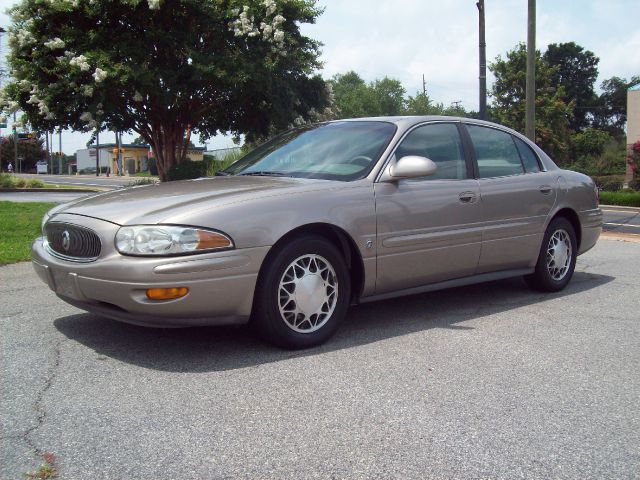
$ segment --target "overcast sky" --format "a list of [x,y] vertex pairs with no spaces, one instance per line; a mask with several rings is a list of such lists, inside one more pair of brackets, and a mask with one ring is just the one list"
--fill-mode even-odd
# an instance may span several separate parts
[[[304,33],[324,43],[322,58],[324,63],[323,76],[327,78],[353,69],[368,81],[387,76],[400,80],[410,95],[422,90],[422,74],[426,79],[428,93],[433,100],[447,105],[459,100],[466,109],[478,110],[478,13],[474,0],[318,0],[325,9],[316,25],[304,26]],[[640,73],[640,29],[638,25],[638,0],[537,0],[537,48],[544,50],[549,43],[574,41],[600,58],[598,86],[602,80],[615,75],[626,78]],[[526,40],[527,0],[485,0],[487,55],[488,62]],[[71,132],[63,134],[63,150],[70,155],[80,148],[84,148],[89,136]],[[207,141],[208,149],[232,146],[230,138],[218,137]],[[16,1],[0,0],[0,10],[4,11]],[[4,13],[0,18],[0,25],[6,28],[10,21]],[[106,133],[100,136],[102,142],[112,141],[114,135]]]

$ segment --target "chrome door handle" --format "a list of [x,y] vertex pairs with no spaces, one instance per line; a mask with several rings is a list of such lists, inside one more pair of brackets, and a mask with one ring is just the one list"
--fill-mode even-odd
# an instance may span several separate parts
[[539,190],[542,194],[547,195],[551,193],[552,189],[552,187],[548,185],[543,185],[539,187]]
[[459,194],[459,200],[463,203],[474,203],[476,199],[476,194],[472,192],[464,192]]

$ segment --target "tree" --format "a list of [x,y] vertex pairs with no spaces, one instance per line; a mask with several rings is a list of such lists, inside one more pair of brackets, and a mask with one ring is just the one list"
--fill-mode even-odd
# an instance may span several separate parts
[[313,72],[319,68],[319,43],[301,34],[299,24],[314,22],[321,12],[313,0],[122,0],[96,2],[80,0],[23,0],[11,9],[12,25],[9,30],[9,63],[14,80],[5,89],[3,99],[8,110],[22,109],[31,125],[40,130],[51,130],[54,126],[86,131],[103,128],[119,131],[134,131],[152,146],[157,158],[160,178],[165,181],[168,169],[186,159],[186,148],[193,132],[207,138],[221,132],[264,134],[287,127],[297,116],[306,119],[312,111],[321,111],[328,103],[329,94],[321,77]]
[[47,153],[44,147],[44,142],[40,137],[30,140],[19,140],[17,146],[17,157],[22,158],[21,165],[14,161],[15,153],[15,142],[14,135],[0,138],[1,145],[0,154],[0,165],[5,166],[11,161],[16,172],[21,166],[22,172],[26,171],[35,170],[37,161],[46,160]]
[[339,118],[358,118],[362,117],[398,115],[402,114],[404,110],[404,101],[405,90],[400,81],[386,77],[367,84],[356,72],[350,71],[344,74],[337,74],[330,81]]
[[[572,116],[573,102],[565,103],[564,99],[565,95],[564,88],[553,83],[553,79],[556,74],[555,68],[548,65],[541,57],[540,52],[536,52],[536,143],[559,162],[562,163],[568,161],[569,129],[569,122]],[[498,122],[524,133],[525,115],[526,55],[526,46],[521,43],[507,53],[506,60],[499,56],[488,66],[496,78],[490,93],[493,99],[491,112],[493,118]]]
[[602,82],[601,87],[603,91],[598,100],[598,108],[594,123],[597,128],[609,131],[613,135],[619,137],[624,136],[624,129],[627,119],[627,114],[626,110],[627,102],[627,90],[631,87],[640,83],[640,75],[634,75],[628,82],[626,79],[615,76]]
[[573,117],[569,119],[569,128],[576,132],[580,131],[588,127],[591,123],[589,117],[596,103],[597,97],[594,90],[594,86],[598,73],[599,58],[589,51],[573,42],[557,44],[549,44],[542,58],[550,67],[555,67],[551,73],[551,85],[562,86],[564,90],[563,101],[567,104],[573,103]]

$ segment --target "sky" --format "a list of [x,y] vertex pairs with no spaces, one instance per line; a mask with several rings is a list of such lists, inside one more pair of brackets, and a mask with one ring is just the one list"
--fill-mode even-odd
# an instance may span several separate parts
[[[325,9],[315,25],[303,25],[303,33],[322,42],[323,77],[328,79],[336,74],[354,70],[368,82],[386,76],[400,80],[410,96],[422,90],[422,76],[425,76],[427,92],[432,100],[447,105],[458,101],[468,110],[478,110],[478,12],[474,0],[318,0],[318,4]],[[537,0],[537,48],[545,51],[547,44],[574,41],[600,58],[598,85],[605,79],[615,76],[627,78],[640,73],[640,29],[638,25],[638,0]],[[485,0],[487,57],[488,62],[512,49],[517,43],[526,41],[527,19],[527,0]],[[68,154],[85,147],[90,135],[63,131],[62,142],[63,151]],[[210,149],[234,146],[230,137],[218,136],[208,140],[206,146]],[[9,0],[0,0],[0,25],[6,29],[10,21],[4,11],[16,2]],[[113,133],[103,132],[100,143],[114,141]],[[124,135],[124,142],[131,141],[136,135]],[[493,79],[488,71],[489,89]],[[1,49],[6,53],[5,38]]]

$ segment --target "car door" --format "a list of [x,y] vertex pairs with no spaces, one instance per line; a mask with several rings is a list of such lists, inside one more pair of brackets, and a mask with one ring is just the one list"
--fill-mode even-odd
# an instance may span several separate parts
[[472,165],[462,140],[459,123],[451,122],[421,124],[408,132],[398,144],[391,161],[410,155],[416,155],[429,158],[437,164],[436,173],[432,176],[375,183],[375,194],[377,225],[377,274],[376,293],[383,293],[471,275],[475,272],[481,249],[481,231],[478,181],[472,176]]
[[541,164],[535,153],[525,142],[508,132],[488,126],[467,124],[466,128],[473,147],[473,156],[477,166],[481,201],[482,219],[484,223],[482,249],[477,274],[500,270],[525,268],[535,264],[543,236],[546,219],[555,202],[556,190],[552,174],[541,170]]

